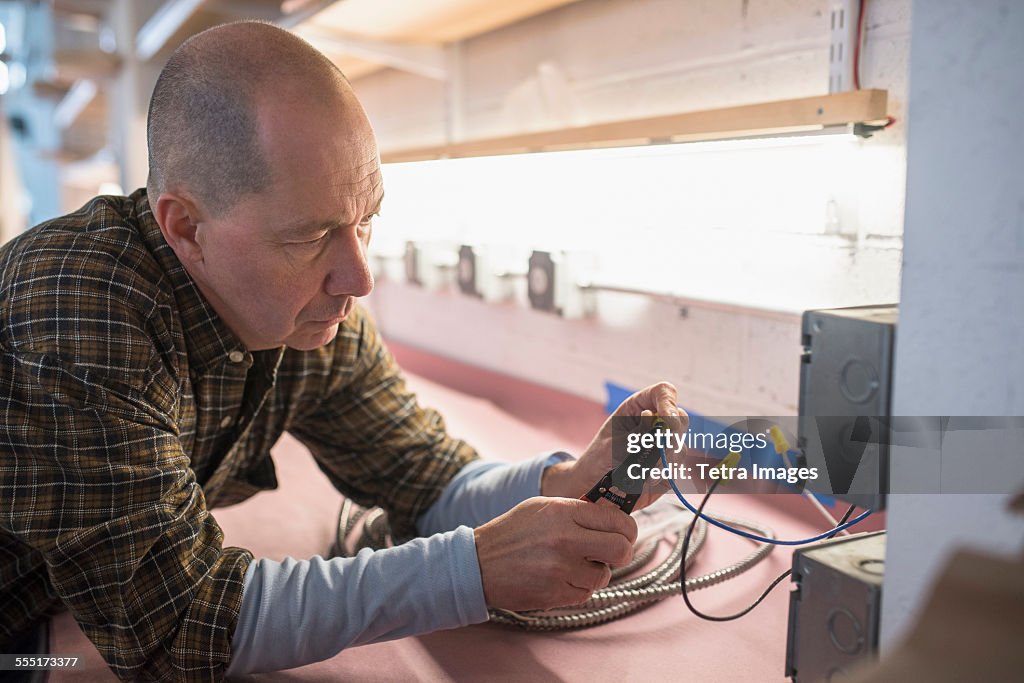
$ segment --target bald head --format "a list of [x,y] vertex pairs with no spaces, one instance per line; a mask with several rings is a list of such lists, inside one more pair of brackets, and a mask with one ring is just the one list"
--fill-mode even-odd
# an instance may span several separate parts
[[222,25],[193,36],[176,50],[160,74],[151,99],[147,127],[150,174],[147,189],[152,202],[164,191],[189,191],[216,215],[231,209],[243,195],[263,192],[273,181],[273,167],[261,143],[260,107],[286,105],[295,107],[322,106],[327,103],[359,107],[342,72],[320,52],[299,37],[271,24],[248,21]]

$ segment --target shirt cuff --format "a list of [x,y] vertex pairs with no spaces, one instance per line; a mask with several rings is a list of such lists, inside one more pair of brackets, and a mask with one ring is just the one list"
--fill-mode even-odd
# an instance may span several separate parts
[[424,535],[441,532],[462,525],[476,527],[502,514],[527,498],[540,495],[543,472],[547,467],[574,458],[563,451],[550,454],[543,454],[526,461],[513,464],[497,462],[476,461],[467,465],[452,479],[439,498],[418,520],[417,527],[420,533]]

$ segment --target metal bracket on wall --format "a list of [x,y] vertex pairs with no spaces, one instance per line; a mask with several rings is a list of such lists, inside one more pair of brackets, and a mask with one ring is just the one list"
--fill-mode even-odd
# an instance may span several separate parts
[[829,71],[829,93],[837,93],[854,89],[855,47],[858,32],[857,21],[862,0],[832,0],[830,4],[830,48]]

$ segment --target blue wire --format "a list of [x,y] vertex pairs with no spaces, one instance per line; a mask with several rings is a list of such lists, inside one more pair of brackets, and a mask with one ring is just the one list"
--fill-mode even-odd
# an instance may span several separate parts
[[[676,485],[674,479],[670,478],[668,480],[676,496],[690,512],[703,519],[708,523],[735,534],[755,541],[777,545],[787,545],[792,546],[806,544],[825,539],[832,535],[855,525],[870,515],[873,511],[869,509],[853,519],[826,532],[810,538],[799,540],[781,540],[769,538],[741,530],[707,516],[696,509],[685,498]],[[665,448],[659,448],[660,455],[664,468],[669,469]]]

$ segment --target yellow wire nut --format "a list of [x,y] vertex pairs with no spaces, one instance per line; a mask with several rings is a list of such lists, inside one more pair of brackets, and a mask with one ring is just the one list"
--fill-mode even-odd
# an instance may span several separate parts
[[719,467],[722,469],[733,469],[738,466],[741,456],[741,452],[730,452],[721,460]]
[[777,454],[787,453],[791,449],[791,445],[786,438],[783,432],[779,426],[773,425],[769,430],[769,436]]
[[720,485],[725,485],[729,478],[725,476],[725,471],[735,469],[738,465],[741,458],[741,453],[737,452],[729,452],[719,463],[713,470],[718,474],[718,478],[720,481]]

